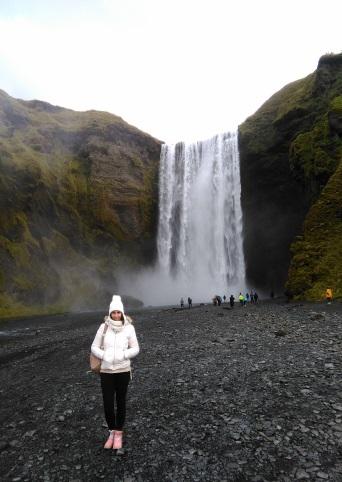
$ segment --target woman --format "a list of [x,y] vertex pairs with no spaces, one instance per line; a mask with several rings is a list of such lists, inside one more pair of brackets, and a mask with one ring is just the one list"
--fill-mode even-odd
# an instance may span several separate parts
[[[123,428],[125,420],[126,408],[126,398],[127,390],[131,375],[130,359],[136,356],[139,352],[139,346],[134,328],[129,317],[125,315],[122,301],[120,296],[114,294],[109,309],[109,316],[106,316],[104,322],[98,330],[91,347],[92,353],[97,357],[102,360],[100,374],[105,416],[109,431],[109,436],[104,446],[105,449],[122,449]],[[107,324],[107,329],[105,333],[102,350],[101,346],[102,335]],[[117,410],[115,414],[114,403],[115,397]]]

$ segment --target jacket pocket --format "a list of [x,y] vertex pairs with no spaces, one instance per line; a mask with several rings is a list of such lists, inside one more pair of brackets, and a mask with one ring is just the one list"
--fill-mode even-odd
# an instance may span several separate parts
[[106,370],[111,370],[113,367],[112,363],[109,363],[104,360],[102,360],[101,367],[101,369]]

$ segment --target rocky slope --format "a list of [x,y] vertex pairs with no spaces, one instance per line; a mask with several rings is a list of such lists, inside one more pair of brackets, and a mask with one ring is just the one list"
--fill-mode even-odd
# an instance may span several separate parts
[[33,311],[46,308],[57,311],[74,307],[83,309],[99,307],[115,288],[117,267],[125,263],[145,263],[153,258],[156,226],[157,186],[160,142],[126,123],[120,118],[105,112],[90,111],[82,113],[58,107],[39,101],[25,101],[14,99],[0,91],[0,306],[0,315]]
[[[342,282],[337,273],[342,273],[341,230],[341,172],[339,168],[342,157],[342,54],[322,56],[316,71],[305,78],[289,84],[273,96],[252,116],[239,127],[239,135],[241,166],[242,204],[244,215],[244,237],[248,279],[251,284],[267,290],[282,289],[288,279],[286,289],[290,296],[312,299],[321,298],[323,289],[329,286],[333,288],[337,296],[342,296]],[[293,256],[288,278],[288,272],[290,261],[290,246],[296,240],[292,248]]]

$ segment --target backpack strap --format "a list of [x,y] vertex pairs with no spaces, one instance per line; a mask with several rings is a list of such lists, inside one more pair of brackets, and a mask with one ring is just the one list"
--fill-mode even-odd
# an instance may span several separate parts
[[102,349],[103,351],[104,347],[104,338],[108,328],[108,324],[105,323],[105,325],[102,335],[100,349]]

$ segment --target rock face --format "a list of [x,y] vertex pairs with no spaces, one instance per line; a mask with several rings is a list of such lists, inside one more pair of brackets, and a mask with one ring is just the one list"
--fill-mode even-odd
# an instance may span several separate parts
[[155,237],[157,212],[158,170],[161,142],[124,122],[121,118],[105,112],[90,111],[82,113],[69,110],[38,101],[15,100],[0,90],[0,191],[1,201],[0,224],[0,302],[2,315],[29,311],[29,306],[45,305],[54,310],[97,307],[112,294],[116,284],[115,274],[120,265],[150,262],[155,252]]
[[[283,290],[285,285],[290,296],[312,299],[320,298],[325,287],[332,287],[338,296],[342,296],[341,278],[336,277],[335,269],[342,272],[340,240],[333,250],[332,239],[336,240],[341,231],[340,196],[336,190],[340,184],[340,166],[342,154],[342,54],[322,56],[316,71],[305,78],[289,84],[270,98],[256,113],[239,126],[239,144],[241,164],[242,206],[244,214],[244,241],[247,269],[247,277],[251,285],[267,290]],[[328,265],[324,260],[327,248],[330,252]],[[293,255],[288,278],[291,247]],[[324,188],[329,186],[329,195]]]
[[315,299],[324,296],[326,288],[332,288],[334,297],[339,299],[342,295],[342,266],[341,262],[342,252],[342,162],[336,171],[330,178],[318,199],[311,207],[304,223],[303,235],[298,237],[291,247],[293,257],[290,267],[287,287],[288,291],[298,297],[304,297],[308,299]]

